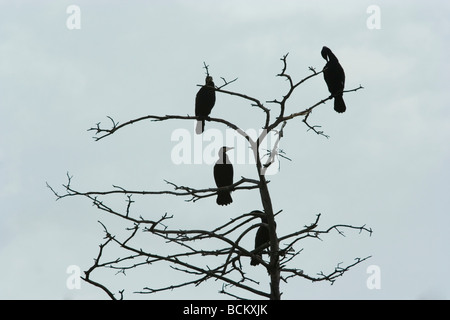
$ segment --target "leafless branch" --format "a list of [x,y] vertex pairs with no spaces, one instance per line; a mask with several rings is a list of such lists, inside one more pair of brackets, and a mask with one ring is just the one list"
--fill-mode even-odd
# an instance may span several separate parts
[[252,97],[248,95],[236,92],[220,89],[224,86],[221,87],[216,89],[216,92],[218,92],[229,95],[234,96],[240,97],[240,98],[251,101],[251,106],[256,107],[264,111],[266,115],[266,117],[265,124],[263,128],[267,128],[270,121],[270,109],[266,108],[261,101],[256,98]]
[[[170,264],[175,270],[186,272],[199,276],[195,281],[191,281],[156,289],[152,289],[146,286],[142,292],[148,293],[152,293],[166,290],[170,290],[174,288],[193,284],[197,285],[206,280],[212,278],[223,281],[234,286],[263,297],[268,297],[269,294],[245,284],[241,281],[232,279],[228,272],[224,274],[221,270],[227,265],[230,265],[230,261],[224,264],[214,268],[210,268],[206,269],[192,264],[191,263],[181,259],[183,256],[212,254],[212,251],[204,250],[194,251],[190,253],[185,253],[170,255],[160,255],[153,252],[149,252],[141,248],[139,249],[128,245],[129,237],[124,241],[119,240],[117,237],[112,235],[105,229],[106,237],[110,240],[106,244],[110,242],[115,243],[121,248],[138,257],[147,259],[147,263],[165,262]],[[201,233],[206,233],[215,238],[223,241],[230,245],[229,250],[236,249],[250,255],[244,248],[237,246],[229,239],[220,235],[214,235],[208,231],[202,230],[153,230],[152,234],[162,233],[170,235],[176,233],[182,234]],[[101,266],[107,266],[99,263],[100,253],[95,265],[89,270],[91,271]],[[235,266],[231,268],[235,271]],[[135,263],[134,267],[139,266]],[[104,244],[101,248],[103,251]]]
[[[109,238],[108,237],[107,241],[99,246],[99,251],[96,259],[94,259],[94,265],[90,267],[86,272],[85,270],[85,277],[81,277],[83,280],[101,289],[113,300],[117,300],[117,299],[113,293],[105,286],[95,281],[90,278],[91,274],[95,269],[100,267],[99,263],[102,256],[104,247],[108,245],[108,243],[113,239]],[[120,296],[119,300],[123,300],[123,290],[119,292]]]
[[205,64],[207,63],[203,62],[204,67],[203,67],[205,70],[207,76],[209,76],[209,66]]
[[221,78],[224,82],[225,83],[221,86],[217,87],[218,90],[219,88],[219,90],[224,87],[238,80],[238,78],[236,78],[230,81],[227,81],[225,78],[221,77]]
[[[291,114],[287,113],[287,103],[295,90],[302,84],[324,72],[309,66],[310,74],[297,81],[288,71],[287,54],[281,58],[282,64],[281,72],[277,76],[285,79],[289,85],[283,97],[265,102],[276,105],[274,118],[271,114],[272,110],[263,105],[260,99],[242,93],[223,89],[238,79],[229,81],[221,77],[224,83],[214,89],[217,93],[229,95],[248,101],[252,106],[264,111],[265,117],[262,133],[255,140],[235,124],[225,119],[208,117],[204,120],[222,124],[232,129],[247,140],[255,156],[258,179],[243,178],[229,186],[218,188],[195,188],[164,180],[172,189],[155,191],[128,189],[114,184],[110,190],[102,191],[79,191],[72,186],[72,176],[67,173],[67,183],[63,184],[64,193],[59,193],[47,183],[47,186],[58,200],[69,197],[83,197],[89,199],[96,208],[105,214],[113,216],[126,222],[125,235],[115,235],[109,232],[106,226],[100,222],[105,232],[105,241],[101,244],[93,265],[85,273],[83,280],[101,289],[112,299],[123,299],[124,290],[120,290],[118,298],[106,285],[92,279],[93,271],[101,269],[110,269],[117,273],[125,274],[130,270],[140,268],[150,268],[154,265],[162,264],[169,270],[186,274],[190,279],[177,283],[171,282],[160,287],[144,286],[134,293],[149,294],[190,286],[198,286],[210,279],[222,281],[222,293],[237,299],[243,299],[240,295],[228,292],[228,288],[237,289],[263,298],[280,299],[281,295],[279,285],[280,279],[284,281],[297,277],[313,281],[328,281],[332,283],[350,269],[371,257],[356,258],[354,262],[344,266],[341,262],[329,273],[318,272],[316,276],[307,275],[301,268],[291,266],[303,249],[296,249],[297,245],[307,238],[321,239],[322,235],[335,233],[345,237],[344,231],[353,230],[371,235],[372,230],[364,225],[359,227],[346,224],[337,224],[325,229],[319,228],[320,213],[314,222],[288,234],[279,236],[276,229],[275,216],[282,211],[274,212],[265,174],[267,169],[274,163],[277,156],[288,159],[278,147],[288,121],[301,116],[308,130],[328,138],[319,125],[309,125],[309,117],[314,109],[332,99],[333,95],[327,97],[306,108],[296,108]],[[185,201],[193,202],[213,196],[222,190],[237,191],[258,189],[263,209],[240,214],[210,229],[196,228],[189,229],[170,226],[175,223],[172,214],[147,212],[151,217],[144,217],[135,213],[135,197],[165,195],[188,197]],[[132,124],[149,120],[153,122],[174,120],[189,121],[199,120],[197,116],[183,115],[147,115],[121,123],[108,116],[111,125],[104,127],[99,123],[87,130],[95,132],[95,141],[103,139]],[[248,275],[246,270],[251,258],[258,259],[261,267],[266,269],[270,278],[270,291],[260,290],[260,282]],[[250,243],[254,244],[254,233],[261,227],[268,227],[269,240],[257,248],[247,248],[248,241],[242,241],[251,237]],[[277,135],[275,145],[261,158],[259,148],[272,130]],[[109,196],[120,195],[125,197],[125,203],[116,207],[108,203]],[[120,257],[113,259],[106,259],[104,252],[106,248],[121,251]],[[169,253],[163,253],[153,244],[160,242],[175,249]],[[361,85],[356,88],[343,91],[343,93],[353,92],[362,89]],[[203,66],[209,76],[209,67],[204,61]],[[209,245],[211,242],[218,243],[211,249]],[[258,222],[261,217],[267,222]],[[141,236],[147,240],[141,242]],[[264,254],[269,256],[268,262]],[[258,256],[262,251],[263,257]]]
[[341,267],[342,263],[338,263],[334,270],[327,274],[322,272],[317,273],[316,277],[305,274],[303,270],[299,269],[288,268],[284,268],[281,272],[286,273],[290,274],[286,277],[283,277],[283,281],[287,282],[288,279],[295,277],[299,277],[304,278],[313,282],[328,281],[332,284],[336,281],[337,278],[343,276],[345,272],[349,271],[353,267],[363,262],[372,256],[368,256],[364,258],[355,258],[355,262],[344,267]]
[[316,130],[322,126],[315,125],[311,126],[307,121],[307,120],[309,116],[312,112],[312,110],[306,114],[303,120],[303,121],[307,126],[309,129],[307,130],[313,130],[316,134],[321,135],[327,138],[328,140],[329,136],[325,134],[324,133],[324,132],[320,130]]
[[283,123],[280,130],[277,133],[277,138],[275,142],[271,151],[269,151],[269,156],[266,162],[261,169],[262,169],[261,172],[264,176],[266,171],[275,161],[275,158],[278,154],[278,148],[280,141],[283,136],[283,130],[287,123],[288,122],[283,122]]
[[130,200],[132,194],[141,195],[163,195],[186,196],[191,196],[191,198],[185,201],[191,202],[189,201],[195,202],[201,199],[216,195],[219,190],[228,190],[232,191],[241,190],[248,190],[257,189],[259,186],[259,181],[243,177],[238,181],[229,186],[218,188],[210,188],[200,189],[184,186],[180,186],[174,183],[164,180],[168,184],[174,187],[175,191],[169,190],[147,191],[149,190],[130,190],[117,186],[113,185],[114,190],[102,191],[93,191],[81,192],[74,189],[70,186],[72,176],[70,177],[67,184],[62,184],[66,191],[66,194],[58,194],[47,182],[47,187],[51,190],[56,197],[57,200],[67,197],[78,196],[86,196],[93,199],[97,196],[102,196],[116,194],[123,194],[127,195],[127,216],[130,206],[134,201]]

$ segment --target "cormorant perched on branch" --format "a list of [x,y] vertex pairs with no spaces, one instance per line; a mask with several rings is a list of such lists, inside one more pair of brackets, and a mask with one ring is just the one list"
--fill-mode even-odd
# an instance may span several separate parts
[[[229,150],[234,149],[230,147],[222,147],[219,151],[218,156],[219,154],[219,158],[214,167],[214,176],[215,182],[218,188],[233,185],[233,167],[226,153]],[[231,191],[227,190],[221,190],[217,192],[217,199],[216,201],[218,205],[227,205],[232,203]]]
[[213,80],[214,79],[210,76],[208,74],[205,80],[205,85],[201,87],[196,96],[195,107],[195,115],[202,118],[202,120],[197,121],[196,131],[197,135],[203,133],[204,129],[205,121],[204,119],[208,117],[215,103],[216,96],[215,95],[215,89],[214,91],[215,86]]
[[321,55],[327,62],[324,68],[324,78],[326,83],[328,87],[329,92],[334,95],[334,110],[339,113],[345,112],[346,108],[342,95],[342,91],[344,90],[345,80],[345,75],[344,71],[337,58],[328,47],[324,46],[321,51]]
[[[269,235],[269,231],[267,223],[268,223],[267,219],[265,216],[261,216],[261,222],[266,225],[264,225],[260,226],[257,231],[255,239],[255,249],[256,249],[261,246],[268,242],[269,242],[270,238]],[[256,258],[252,258],[250,263],[252,266],[256,266],[260,264],[260,263]],[[259,252],[255,252],[255,256],[256,255],[260,258],[262,258],[262,253],[261,251]]]

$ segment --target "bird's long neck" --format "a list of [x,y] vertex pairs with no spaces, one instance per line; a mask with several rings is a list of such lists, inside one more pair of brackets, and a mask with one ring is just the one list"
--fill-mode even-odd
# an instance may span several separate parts
[[219,161],[217,161],[221,164],[229,164],[230,162],[228,157],[226,153],[227,152],[221,152],[219,155]]

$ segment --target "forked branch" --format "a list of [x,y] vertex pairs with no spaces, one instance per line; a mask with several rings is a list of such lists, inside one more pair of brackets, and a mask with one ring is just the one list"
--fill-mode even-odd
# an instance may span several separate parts
[[[93,265],[86,271],[83,280],[101,289],[112,299],[122,299],[124,290],[120,290],[118,297],[106,286],[93,279],[93,271],[101,269],[108,269],[123,275],[131,269],[148,268],[162,264],[166,269],[184,273],[190,276],[189,280],[156,287],[145,285],[135,293],[148,294],[189,286],[197,286],[212,278],[223,282],[221,293],[240,299],[244,297],[227,291],[232,287],[264,298],[279,299],[281,295],[279,285],[280,279],[286,282],[290,279],[298,277],[313,281],[328,281],[332,283],[350,269],[370,257],[356,258],[354,262],[345,266],[341,262],[331,271],[327,273],[321,271],[315,276],[308,275],[301,269],[289,266],[303,250],[296,247],[305,239],[310,238],[321,240],[321,236],[334,233],[344,237],[344,230],[353,230],[371,235],[372,230],[364,225],[359,227],[345,224],[337,224],[325,229],[318,228],[320,213],[312,224],[282,236],[277,234],[275,220],[277,214],[273,208],[265,175],[266,169],[274,163],[276,156],[280,155],[279,144],[284,132],[285,127],[290,120],[300,117],[309,130],[328,138],[319,125],[310,125],[309,118],[314,109],[334,98],[333,94],[322,99],[312,105],[288,111],[287,103],[296,89],[305,82],[321,74],[324,70],[317,72],[314,67],[309,67],[310,74],[297,81],[288,72],[287,54],[281,58],[282,64],[281,72],[277,76],[286,79],[288,87],[282,98],[266,101],[280,107],[273,110],[267,108],[259,99],[245,94],[223,89],[228,85],[235,82],[238,78],[228,81],[222,77],[224,84],[214,89],[218,93],[229,95],[248,101],[252,106],[264,111],[265,117],[262,133],[255,140],[237,125],[225,119],[210,117],[203,119],[189,115],[147,115],[121,123],[108,116],[110,127],[104,127],[99,123],[89,129],[95,133],[94,139],[97,141],[109,136],[124,128],[143,121],[190,121],[205,120],[221,124],[233,130],[246,139],[255,156],[258,179],[242,178],[229,186],[218,188],[195,188],[164,180],[173,189],[157,191],[129,189],[114,184],[110,190],[102,191],[79,191],[72,186],[72,177],[67,173],[67,183],[63,184],[64,193],[60,194],[47,183],[47,187],[52,191],[57,200],[69,197],[83,197],[89,199],[96,208],[102,212],[122,220],[128,224],[125,235],[113,235],[101,221],[105,235],[105,241],[101,244]],[[144,217],[135,213],[135,197],[165,195],[187,197],[185,201],[193,202],[213,196],[224,190],[232,191],[255,190],[259,191],[264,212],[258,210],[238,215],[212,229],[170,227],[175,221],[173,214],[148,212],[149,217]],[[247,274],[245,265],[250,265],[250,259],[256,259],[263,268],[269,273],[271,285],[268,291],[261,290],[257,280]],[[276,142],[268,152],[266,161],[261,157],[259,148],[271,130],[276,134]],[[267,227],[270,239],[256,247],[247,248],[247,243],[255,244],[254,233]],[[105,200],[114,195],[125,197],[125,205],[116,208]],[[105,249],[120,250],[120,258],[106,259]],[[175,250],[169,253],[163,251],[155,243],[162,243]],[[343,93],[353,92],[362,89],[361,85],[356,88],[343,91]],[[208,65],[204,62],[205,73],[209,75]],[[211,249],[210,242],[218,244]],[[271,112],[275,112],[273,118]]]

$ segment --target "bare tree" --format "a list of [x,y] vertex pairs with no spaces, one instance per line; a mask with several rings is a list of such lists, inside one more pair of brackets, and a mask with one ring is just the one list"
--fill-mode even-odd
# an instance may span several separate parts
[[[346,224],[333,225],[327,228],[319,228],[320,214],[317,214],[315,221],[297,231],[284,235],[278,235],[275,219],[282,211],[275,212],[270,195],[266,171],[274,162],[276,156],[283,156],[278,146],[283,136],[283,130],[289,121],[300,117],[308,129],[321,136],[328,138],[319,126],[309,124],[309,119],[314,109],[333,99],[333,95],[324,98],[312,105],[293,113],[286,113],[286,104],[295,89],[307,81],[321,74],[313,68],[309,67],[310,74],[299,81],[294,81],[293,77],[287,73],[287,54],[281,58],[282,70],[277,76],[286,79],[289,84],[288,90],[281,98],[265,102],[278,106],[273,110],[269,109],[258,99],[239,92],[230,91],[223,89],[238,79],[228,81],[222,77],[223,85],[215,88],[216,93],[233,96],[246,100],[263,112],[265,116],[262,133],[255,140],[235,124],[225,119],[208,117],[207,121],[219,123],[232,129],[244,138],[250,146],[255,160],[256,178],[243,177],[228,187],[197,189],[167,181],[170,190],[146,191],[129,190],[119,186],[113,186],[113,190],[81,192],[72,186],[72,177],[67,173],[67,183],[63,184],[64,193],[60,194],[47,184],[58,200],[69,197],[83,197],[89,199],[97,209],[121,219],[132,227],[126,227],[126,235],[120,236],[109,231],[106,225],[100,222],[104,229],[105,241],[101,244],[93,265],[85,272],[84,281],[100,288],[112,299],[123,299],[123,289],[115,294],[105,285],[92,278],[93,271],[107,268],[123,272],[140,268],[150,268],[156,264],[164,264],[174,270],[187,274],[191,280],[168,284],[159,288],[145,287],[136,292],[143,294],[149,294],[189,286],[196,286],[210,279],[218,280],[223,283],[221,293],[237,298],[245,298],[240,292],[255,295],[260,298],[281,299],[280,280],[287,282],[290,278],[298,277],[313,281],[328,281],[332,283],[352,267],[366,260],[369,256],[355,259],[353,263],[343,266],[339,263],[331,272],[326,273],[320,272],[313,276],[292,265],[296,256],[301,252],[297,247],[300,242],[307,238],[321,239],[322,235],[336,232],[343,236],[343,230],[348,229],[371,234],[372,230],[364,225],[358,227]],[[226,190],[235,192],[254,189],[259,191],[262,209],[243,213],[212,229],[185,229],[169,226],[173,216],[166,213],[157,217],[149,217],[137,216],[133,211],[133,195],[154,196],[158,195],[188,197],[186,201],[194,202],[217,195],[217,191]],[[98,141],[116,133],[125,127],[143,121],[165,121],[174,120],[197,121],[199,117],[186,115],[148,115],[119,124],[110,117],[111,127],[105,128],[99,123],[89,130],[96,132],[95,140]],[[266,269],[270,280],[270,290],[264,291],[259,288],[260,280],[249,277],[246,269],[251,267],[248,259],[254,259],[259,266]],[[249,248],[242,245],[242,240],[258,228],[268,228],[268,240],[257,248]],[[145,247],[138,235],[143,235],[162,241],[174,251],[168,254],[155,247]],[[276,141],[271,150],[263,154],[260,147],[265,138],[271,132],[276,134]],[[116,208],[106,202],[110,197],[118,194],[124,196],[127,204],[121,208]],[[122,254],[119,258],[109,259],[104,257],[105,248],[115,246],[121,250]],[[352,92],[363,88],[360,86],[340,93]],[[261,253],[268,254],[269,260],[263,260]],[[244,256],[248,260],[244,263]]]

